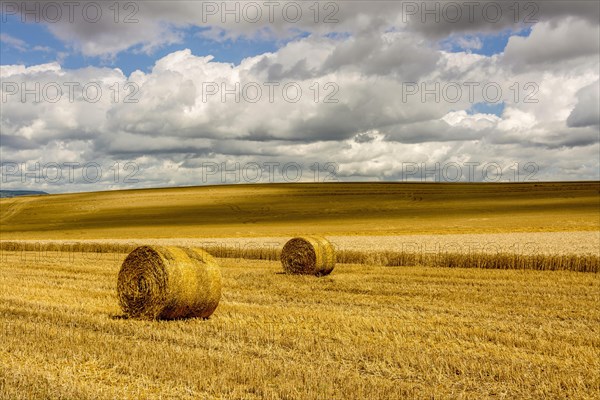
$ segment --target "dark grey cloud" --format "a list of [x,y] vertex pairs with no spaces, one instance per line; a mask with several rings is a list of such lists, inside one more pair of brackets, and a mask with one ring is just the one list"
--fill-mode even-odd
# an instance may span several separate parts
[[600,81],[597,81],[592,84],[581,89],[577,94],[577,103],[567,120],[567,125],[570,127],[600,127]]
[[434,120],[432,121],[421,122],[410,124],[404,124],[392,126],[382,130],[381,133],[385,134],[386,140],[402,143],[412,144],[434,142],[439,143],[444,142],[476,141],[482,139],[488,135],[493,133],[494,131],[492,126],[480,129],[475,129],[462,126],[455,127],[442,120]]
[[354,141],[357,143],[370,143],[374,141],[375,139],[374,135],[371,133],[364,132],[366,133],[361,133],[355,136]]
[[[359,36],[396,29],[405,29],[435,40],[454,35],[496,33],[508,29],[520,29],[532,25],[537,21],[551,21],[570,16],[586,20],[595,25],[599,24],[599,6],[597,1],[568,1],[484,0],[475,2],[449,1],[335,1],[320,4],[322,9],[316,19],[310,7],[314,3],[300,2],[303,14],[297,22],[291,23],[289,18],[282,15],[288,1],[279,2],[271,20],[269,7],[261,6],[262,19],[254,23],[243,14],[244,1],[230,4],[240,6],[239,19],[229,16],[223,23],[222,2],[164,1],[132,1],[133,6],[121,11],[116,24],[110,2],[86,1],[78,2],[73,21],[69,21],[69,7],[60,2],[63,17],[56,22],[46,24],[55,36],[86,55],[98,55],[111,56],[127,49],[135,48],[142,51],[152,51],[158,47],[181,42],[184,29],[193,26],[208,28],[203,35],[219,40],[232,39],[241,37],[254,38],[289,39],[297,37],[300,31],[320,35],[338,33],[348,33]],[[83,10],[88,3],[99,4],[102,8],[102,17],[95,23],[83,17]],[[20,1],[14,3],[23,8],[39,7],[44,3],[37,1]],[[213,13],[206,9],[208,2],[217,6],[217,12]],[[426,12],[436,7],[437,11],[430,15]],[[91,7],[90,15],[94,15],[96,7]],[[123,23],[130,14],[130,23]]]
[[431,44],[421,40],[415,40],[414,36],[406,33],[390,33],[385,35],[378,34],[374,35],[362,36],[340,43],[324,62],[323,67],[324,72],[334,72],[344,68],[349,68],[363,73],[367,75],[392,76],[406,82],[416,81],[435,69],[440,57],[439,53],[432,49]]
[[600,50],[600,25],[581,19],[567,18],[560,23],[556,21],[546,22],[536,25],[529,37],[521,37],[515,36],[510,39],[504,53],[504,60],[511,64],[530,69],[544,65],[553,65],[562,61],[567,61],[569,66],[575,66],[582,61],[578,58],[599,54]]
[[600,132],[597,127],[573,128],[562,127],[554,130],[543,138],[538,138],[531,143],[534,145],[546,148],[575,148],[596,145],[600,142]]
[[[537,22],[554,21],[560,18],[571,16],[585,20],[597,26],[600,16],[600,4],[595,1],[525,1],[484,0],[472,2],[453,1],[417,2],[405,2],[404,8],[409,20],[408,27],[429,37],[438,39],[453,35],[459,35],[472,33],[489,34],[495,33],[508,29],[517,30],[534,26]],[[426,12],[437,9],[438,11],[431,13]],[[416,4],[416,8],[412,4]]]
[[25,150],[30,149],[36,149],[40,145],[33,140],[22,137],[21,136],[13,135],[0,134],[0,146],[8,150],[17,149]]

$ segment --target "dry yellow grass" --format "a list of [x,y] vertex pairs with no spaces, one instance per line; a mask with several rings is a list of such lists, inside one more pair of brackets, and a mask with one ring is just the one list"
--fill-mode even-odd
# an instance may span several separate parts
[[279,262],[221,259],[224,291],[219,307],[209,320],[161,321],[122,320],[114,288],[124,254],[86,253],[92,259],[65,259],[67,253],[47,254],[44,259],[30,253],[7,255],[0,268],[0,398],[107,399],[179,398],[184,399],[329,399],[454,398],[475,399],[496,398],[519,399],[545,398],[594,399],[600,389],[600,280],[597,274],[554,272],[424,268],[390,268],[359,265],[337,265],[336,273],[322,278],[281,274]]

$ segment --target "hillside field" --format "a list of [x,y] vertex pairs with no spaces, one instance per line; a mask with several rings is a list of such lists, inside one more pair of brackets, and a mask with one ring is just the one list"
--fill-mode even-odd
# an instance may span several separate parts
[[383,235],[593,231],[600,231],[600,182],[569,183],[469,184],[392,183],[277,184],[267,185],[243,185],[115,191],[17,198],[0,200],[1,239],[99,239],[289,236],[299,234],[346,235]]

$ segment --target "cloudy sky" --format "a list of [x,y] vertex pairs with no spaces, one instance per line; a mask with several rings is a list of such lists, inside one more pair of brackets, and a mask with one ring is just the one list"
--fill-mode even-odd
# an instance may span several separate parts
[[265,1],[29,2],[2,1],[1,58],[1,152],[3,189],[41,189],[52,193],[126,188],[278,181],[460,181],[599,180],[600,9],[596,1],[510,1],[467,2],[335,1]]

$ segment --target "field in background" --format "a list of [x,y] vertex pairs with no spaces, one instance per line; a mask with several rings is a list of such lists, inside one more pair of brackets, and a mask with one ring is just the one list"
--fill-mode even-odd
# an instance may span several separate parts
[[346,235],[386,235],[537,232],[600,231],[600,182],[571,183],[471,184],[369,183],[294,184],[250,185],[157,189],[88,193],[5,199],[0,199],[0,239],[105,239],[292,236],[299,234]]
[[283,275],[277,262],[221,259],[224,281],[222,302],[209,320],[153,322],[121,320],[115,288],[117,274],[124,255],[107,253],[91,258],[60,259],[60,255],[37,259],[37,254],[11,255],[0,265],[0,398],[21,399],[37,398],[120,399],[157,398],[306,399],[473,398],[593,398],[600,389],[600,282],[598,275],[562,272],[510,271],[423,268],[391,268],[339,264],[332,275],[322,278]]

